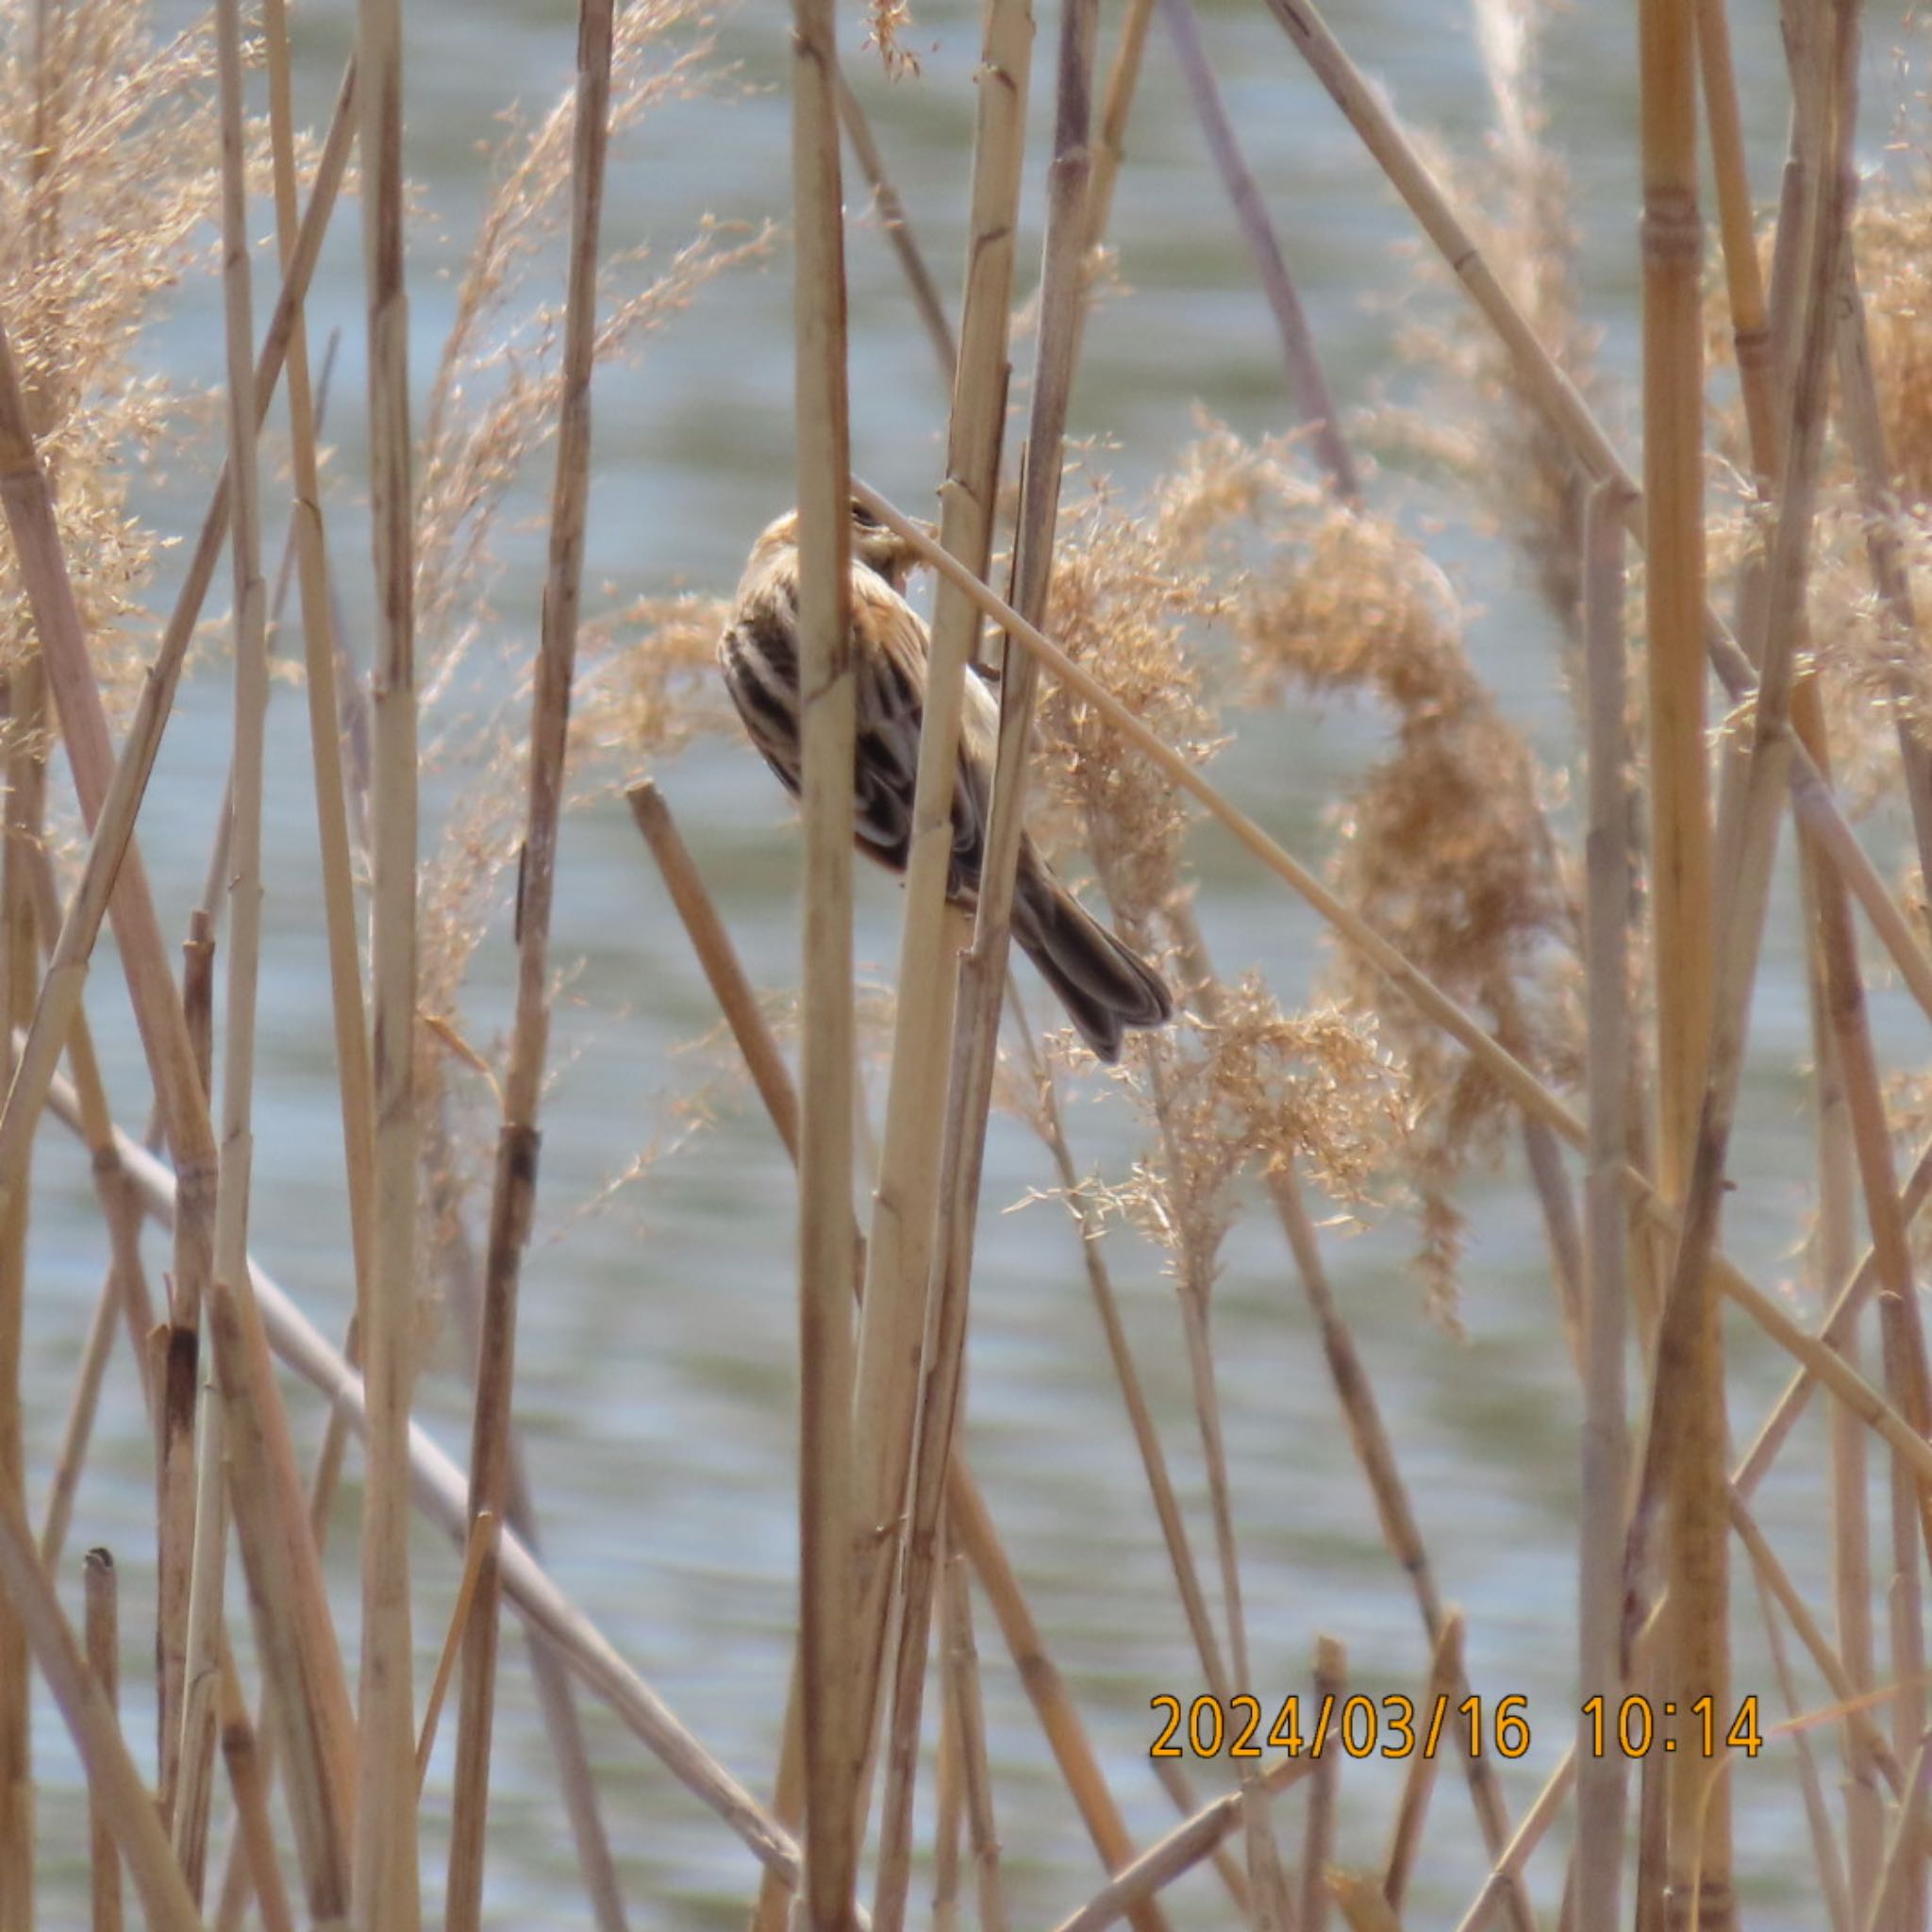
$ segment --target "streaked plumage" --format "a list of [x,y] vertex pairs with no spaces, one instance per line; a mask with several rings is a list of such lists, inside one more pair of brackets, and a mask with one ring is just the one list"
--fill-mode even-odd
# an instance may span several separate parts
[[[853,506],[851,588],[858,718],[855,773],[855,837],[861,852],[902,873],[908,861],[928,651],[927,628],[900,593],[917,555],[857,504]],[[1074,900],[1023,833],[1012,916],[1012,935],[1045,978],[1090,1048],[1106,1062],[1118,1059],[1124,1030],[1162,1025],[1173,1016],[1172,998],[1158,974]],[[794,797],[801,793],[797,647],[798,525],[795,510],[773,522],[754,545],[718,649],[725,681],[752,741]],[[953,850],[946,892],[954,903],[971,908],[976,899],[998,728],[997,702],[979,676],[965,680],[960,748],[952,813]]]

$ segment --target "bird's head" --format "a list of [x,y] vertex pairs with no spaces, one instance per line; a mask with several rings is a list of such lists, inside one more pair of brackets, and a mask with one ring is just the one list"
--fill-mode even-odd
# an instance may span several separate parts
[[[874,571],[896,590],[903,590],[908,575],[922,560],[918,550],[855,498],[850,503],[849,546],[853,560]],[[754,552],[754,561],[774,557],[782,551],[795,550],[799,541],[799,512],[794,508],[773,522],[759,537]]]

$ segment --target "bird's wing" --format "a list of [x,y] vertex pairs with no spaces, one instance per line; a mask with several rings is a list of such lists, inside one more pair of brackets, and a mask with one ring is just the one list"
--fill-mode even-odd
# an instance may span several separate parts
[[859,841],[888,864],[904,867],[908,852],[923,710],[927,645],[924,625],[901,596],[875,573],[858,566],[852,572],[852,618],[857,679],[858,740],[856,764],[855,829]]

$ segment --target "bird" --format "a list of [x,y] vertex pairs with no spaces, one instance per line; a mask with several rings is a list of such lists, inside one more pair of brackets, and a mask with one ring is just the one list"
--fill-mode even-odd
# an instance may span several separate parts
[[[850,624],[857,692],[854,827],[858,851],[901,874],[908,864],[929,650],[927,626],[903,595],[908,575],[920,560],[915,547],[854,498],[850,507]],[[1160,974],[1079,904],[1022,831],[1010,931],[1060,1002],[1085,1043],[1103,1063],[1118,1062],[1125,1030],[1158,1028],[1174,1017],[1174,1000]],[[752,743],[793,797],[802,795],[798,630],[799,523],[795,508],[771,522],[753,545],[717,647],[724,682]],[[982,674],[964,679],[960,739],[951,816],[953,839],[946,889],[948,902],[970,910],[976,908],[999,725],[998,706]]]

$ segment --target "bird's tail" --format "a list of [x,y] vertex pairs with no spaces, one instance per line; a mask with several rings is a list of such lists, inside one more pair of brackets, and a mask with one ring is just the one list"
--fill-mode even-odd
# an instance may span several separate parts
[[1173,997],[1160,976],[1137,954],[1091,916],[1041,863],[1025,864],[1024,856],[1012,912],[1012,933],[1061,1003],[1087,1045],[1105,1063],[1118,1061],[1124,1030],[1161,1026],[1174,1016]]

